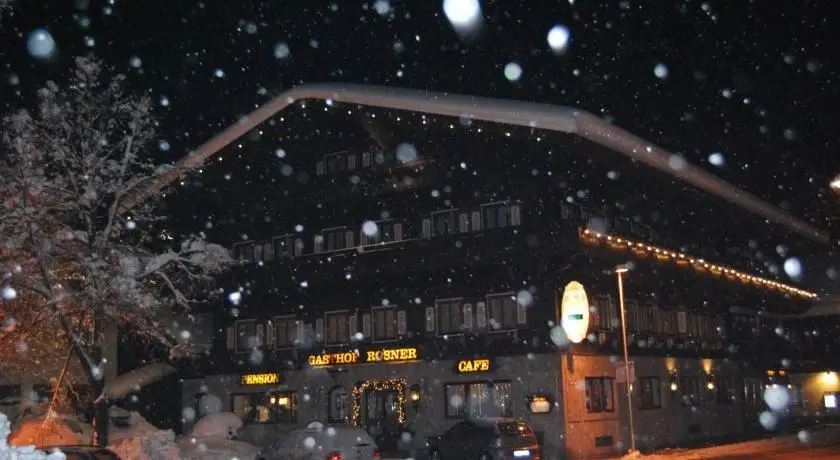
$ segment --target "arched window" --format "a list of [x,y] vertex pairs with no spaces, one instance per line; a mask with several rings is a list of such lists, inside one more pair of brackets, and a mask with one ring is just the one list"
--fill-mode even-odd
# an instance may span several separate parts
[[341,386],[336,386],[329,390],[328,396],[329,412],[328,416],[331,423],[346,423],[349,419],[349,400],[347,390]]

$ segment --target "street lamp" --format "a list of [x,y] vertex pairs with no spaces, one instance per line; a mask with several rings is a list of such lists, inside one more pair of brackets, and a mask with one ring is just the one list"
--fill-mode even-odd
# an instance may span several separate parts
[[628,347],[628,342],[626,326],[623,281],[623,274],[629,271],[629,266],[621,264],[615,267],[614,272],[616,273],[617,279],[621,320],[621,327],[623,347],[623,354],[625,370],[626,395],[627,401],[629,424],[630,447],[629,452],[635,452],[635,442],[634,423],[630,369]]
[[840,192],[840,174],[839,174],[833,178],[829,184],[830,188],[834,191],[836,192]]

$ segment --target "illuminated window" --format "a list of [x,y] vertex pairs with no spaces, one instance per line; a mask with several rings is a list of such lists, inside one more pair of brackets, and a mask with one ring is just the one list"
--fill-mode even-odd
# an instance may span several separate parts
[[515,293],[506,293],[504,294],[493,295],[487,297],[489,324],[490,330],[500,331],[517,330],[517,310],[518,306],[515,297]]
[[395,340],[397,337],[397,327],[396,308],[390,307],[375,307],[372,309],[373,323],[373,341]]
[[610,412],[615,412],[613,387],[614,379],[606,377],[599,377],[597,378],[585,378],[585,404],[587,412],[591,413]]
[[347,390],[341,386],[335,387],[329,392],[329,421],[332,423],[346,423],[349,419],[349,399]]
[[838,394],[835,392],[825,392],[823,398],[823,404],[826,409],[836,409],[838,406]]
[[512,399],[512,387],[510,382],[477,382],[473,383],[454,383],[445,385],[446,414],[447,418],[475,418],[498,417],[509,417],[513,416]]
[[462,306],[462,299],[454,299],[436,300],[435,302],[437,313],[437,331],[439,335],[448,334],[456,334],[461,332],[464,328],[464,322]]
[[234,327],[235,333],[235,348],[237,352],[249,352],[257,345],[256,321],[251,319],[252,320],[241,320],[236,322]]
[[348,311],[343,311],[339,312],[331,312],[325,314],[325,323],[324,327],[325,331],[324,335],[326,344],[342,344],[349,343],[350,315]]
[[659,377],[641,377],[639,381],[640,409],[658,409],[662,407],[661,394],[661,383]]
[[297,417],[296,394],[291,392],[267,392],[265,393],[237,394],[232,395],[232,411],[243,420],[243,424],[289,424],[296,423]]

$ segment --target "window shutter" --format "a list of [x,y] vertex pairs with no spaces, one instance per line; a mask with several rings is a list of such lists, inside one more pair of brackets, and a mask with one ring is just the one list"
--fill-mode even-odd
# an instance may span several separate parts
[[324,319],[322,318],[318,318],[315,322],[315,332],[316,338],[315,336],[316,341],[320,342],[323,341],[324,331]]
[[432,227],[431,220],[429,219],[423,219],[422,224],[422,237],[425,238],[431,238],[432,232]]
[[265,345],[272,348],[275,346],[275,327],[272,321],[268,321],[265,326],[266,334]]
[[402,223],[395,223],[394,226],[394,233],[393,237],[394,241],[402,241],[403,237],[403,227]]
[[462,213],[460,214],[459,215],[459,232],[464,233],[466,233],[470,231],[469,224],[469,218],[467,213]]
[[227,349],[230,350],[234,350],[235,348],[235,331],[234,327],[227,327],[226,332],[226,341]]
[[260,244],[255,244],[254,246],[253,261],[255,262],[259,262],[264,260],[263,257],[263,246]]
[[362,333],[365,340],[370,340],[372,335],[371,328],[371,314],[367,313],[362,315]]
[[321,176],[325,174],[325,162],[323,161],[319,161],[316,166],[316,175]]
[[263,260],[266,261],[271,261],[274,259],[274,255],[273,244],[269,242],[263,244]]
[[517,323],[521,325],[527,324],[527,307],[523,305],[522,306],[519,302],[515,302],[516,307],[516,311]]
[[362,155],[362,167],[370,167],[371,165],[371,154],[368,152],[364,152]]
[[403,310],[397,310],[397,333],[399,336],[403,336],[407,334],[407,329],[406,312]]
[[473,305],[470,303],[464,303],[463,306],[463,325],[465,330],[473,330]]
[[352,154],[348,154],[350,155],[347,155],[347,166],[348,170],[352,170],[356,168],[356,155]]
[[688,330],[687,325],[687,316],[685,311],[677,311],[677,323],[678,327],[677,331],[681,334],[686,334]]
[[435,310],[433,306],[430,306],[425,308],[426,323],[425,328],[426,332],[433,333],[435,332]]
[[356,314],[349,314],[348,317],[348,336],[352,341],[358,331],[358,325],[357,318]]
[[304,250],[304,244],[303,240],[298,238],[299,239],[295,239],[294,244],[294,257],[297,257],[302,255]]
[[478,302],[476,305],[476,329],[482,330],[486,328],[487,324],[487,319],[486,304],[483,302]]
[[521,225],[521,210],[519,204],[511,205],[510,212],[510,220],[512,226],[517,226]]
[[353,248],[355,245],[355,240],[354,231],[349,230],[351,231],[346,231],[345,236],[346,242],[345,244],[346,248]]
[[300,320],[296,320],[295,323],[294,346],[298,346],[304,342],[304,331],[307,324]]
[[263,346],[265,337],[264,325],[260,324],[259,323],[256,327],[256,334],[255,347],[259,347]]
[[482,228],[482,224],[481,213],[478,211],[473,211],[471,217],[472,231],[480,231]]
[[315,235],[314,240],[314,253],[319,253],[323,252],[324,240],[323,236],[321,235]]

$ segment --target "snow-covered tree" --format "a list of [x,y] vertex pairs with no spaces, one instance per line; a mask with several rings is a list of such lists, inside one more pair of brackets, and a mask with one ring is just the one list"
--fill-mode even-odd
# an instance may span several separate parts
[[[51,81],[38,93],[37,111],[22,110],[4,118],[2,127],[4,152],[0,154],[0,289],[5,302],[19,302],[18,308],[28,309],[19,323],[28,334],[50,332],[66,341],[80,359],[82,370],[98,396],[95,411],[100,422],[108,417],[104,377],[103,332],[107,326],[116,324],[178,351],[184,347],[169,319],[175,311],[187,312],[198,296],[207,299],[209,281],[232,262],[227,250],[197,235],[180,242],[158,238],[159,219],[154,198],[134,207],[129,216],[118,211],[123,197],[153,178],[162,169],[154,166],[146,149],[154,135],[155,121],[150,100],[127,93],[123,88],[124,77],[103,78],[104,64],[92,57],[79,57],[67,86],[61,87]],[[105,442],[107,423],[97,423],[100,444]],[[11,346],[27,339],[23,334]],[[15,318],[5,317],[6,325]]]

